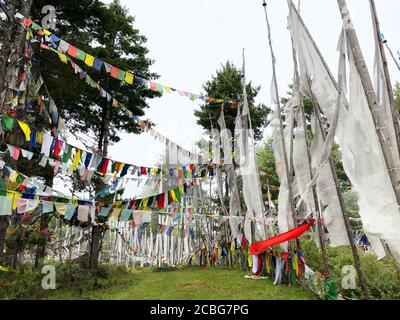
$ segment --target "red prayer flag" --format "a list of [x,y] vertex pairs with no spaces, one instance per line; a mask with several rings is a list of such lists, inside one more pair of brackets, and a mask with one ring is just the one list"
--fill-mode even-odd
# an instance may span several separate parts
[[141,174],[146,175],[147,175],[147,171],[145,167],[141,167]]
[[48,46],[43,43],[41,43],[40,46],[41,48],[49,50],[50,49],[49,46]]
[[68,53],[70,56],[75,58],[76,56],[77,58],[78,51],[77,47],[73,46],[74,45],[70,45],[69,44]]
[[102,163],[102,165],[99,172],[103,174],[106,174],[107,172],[108,167],[110,160],[105,158],[103,158]]
[[28,27],[32,25],[32,20],[28,18],[25,17],[23,20],[23,25],[26,27]]
[[57,139],[54,150],[54,155],[56,159],[59,159],[62,146],[63,142],[63,141]]
[[160,208],[164,208],[165,206],[165,193],[161,193],[163,194],[160,194],[159,199],[157,201],[157,207]]
[[267,248],[280,244],[299,237],[305,232],[309,230],[312,225],[314,225],[315,221],[311,220],[310,222],[304,225],[273,237],[260,242],[252,243],[250,246],[250,253],[256,255],[263,253]]
[[118,70],[115,66],[111,66],[110,73],[110,75],[114,78],[118,78]]
[[16,147],[14,147],[12,157],[15,161],[18,161],[20,155],[21,149],[20,149]]
[[157,84],[151,81],[149,81],[151,91],[152,90],[153,91],[157,91]]

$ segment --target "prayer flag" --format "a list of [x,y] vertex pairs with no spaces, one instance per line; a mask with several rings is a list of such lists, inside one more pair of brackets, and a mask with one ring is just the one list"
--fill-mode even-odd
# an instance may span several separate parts
[[33,148],[37,147],[36,146],[36,129],[33,129],[31,135],[30,146]]
[[117,79],[123,81],[125,81],[126,76],[126,72],[120,69],[117,69]]
[[54,155],[56,159],[59,159],[63,143],[63,141],[57,139],[55,145],[54,151]]
[[103,158],[100,163],[97,169],[99,173],[106,174],[107,172],[108,166],[110,161],[109,159]]
[[95,59],[95,57],[89,54],[86,54],[86,57],[84,62],[86,62],[84,63],[90,67],[93,67]]
[[62,53],[58,53],[59,57],[62,62],[66,64],[68,63],[68,59],[66,55]]
[[128,72],[126,72],[125,79],[125,81],[129,84],[133,84],[134,79],[134,75]]
[[115,66],[111,66],[110,71],[110,73],[111,77],[116,78],[118,78],[118,70]]
[[252,243],[250,246],[250,253],[256,255],[263,253],[267,248],[280,244],[299,237],[305,232],[309,230],[312,225],[314,225],[315,221],[313,220],[308,223],[304,225],[273,237],[265,240],[263,241]]
[[62,161],[64,163],[68,163],[69,160],[71,156],[72,150],[72,146],[71,146],[67,144],[66,149],[63,156]]
[[79,49],[78,49],[76,58],[81,61],[85,61],[86,55],[87,54],[83,51]]
[[76,58],[78,53],[78,49],[75,46],[71,45],[70,45],[68,49],[68,54],[72,57]]
[[31,134],[31,130],[28,124],[22,121],[20,121],[18,120],[19,125],[22,131],[24,132],[26,141],[29,142],[30,140]]
[[14,119],[10,117],[9,117],[5,114],[3,114],[2,121],[3,128],[8,131],[12,131],[13,129],[14,123]]
[[80,159],[81,151],[79,148],[75,148],[76,150],[76,151],[75,155],[73,159],[73,163],[72,167],[73,171],[76,171],[78,167]]
[[96,58],[94,62],[93,68],[97,70],[98,71],[100,71],[103,63],[103,61],[97,58]]
[[12,213],[12,204],[13,202],[11,197],[5,196],[0,196],[0,216],[10,216]]

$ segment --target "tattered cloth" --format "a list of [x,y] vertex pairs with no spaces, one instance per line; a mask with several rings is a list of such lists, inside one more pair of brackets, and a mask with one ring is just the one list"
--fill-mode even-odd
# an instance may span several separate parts
[[310,220],[308,223],[299,227],[273,237],[262,241],[251,244],[249,248],[252,255],[257,255],[262,253],[268,248],[299,237],[305,232],[309,230],[311,226],[313,226],[315,222],[314,220]]

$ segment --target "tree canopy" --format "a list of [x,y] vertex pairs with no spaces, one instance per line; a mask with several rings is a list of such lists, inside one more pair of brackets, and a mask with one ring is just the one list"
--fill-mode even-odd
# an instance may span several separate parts
[[[220,69],[216,71],[216,75],[213,75],[211,79],[204,84],[203,88],[208,96],[218,99],[233,101],[242,101],[242,83],[241,85],[242,74],[241,70],[228,61]],[[247,85],[247,90],[250,113],[251,118],[256,140],[260,140],[262,137],[263,129],[267,123],[267,119],[270,109],[263,104],[255,105],[255,99],[259,92],[260,86],[254,87],[250,81]],[[195,110],[195,116],[198,118],[197,123],[207,130],[217,126],[217,122],[220,115],[221,105],[217,103],[206,103],[200,107],[200,110]],[[228,106],[224,108],[224,114],[227,128],[233,133],[235,126],[235,120],[237,113],[237,109]]]
[[[127,9],[122,6],[118,0],[114,0],[109,5],[97,0],[61,0],[56,2],[55,6],[57,14],[57,29],[53,32],[66,41],[95,56],[108,63],[147,79],[156,79],[157,75],[149,70],[153,62],[148,56],[148,50],[145,46],[147,39],[134,26],[134,17],[129,14]],[[105,99],[101,98],[97,91],[78,79],[71,68],[62,63],[57,56],[49,52],[35,48],[38,68],[43,77],[49,91],[56,103],[61,115],[68,120],[67,125],[76,131],[87,133],[92,133],[92,137],[101,147],[106,109],[110,114],[105,119],[109,128],[109,140],[115,142],[119,141],[118,132],[122,130],[133,133],[138,133],[140,129],[138,125],[133,123],[123,111],[118,108],[111,108]],[[148,106],[146,99],[156,97],[160,94],[150,90],[136,81],[132,86],[110,77],[103,71],[96,71],[79,62],[79,66],[104,88],[137,116],[144,116],[144,111]],[[41,9],[47,2],[43,0],[38,0],[33,3],[32,16],[34,20],[39,21],[42,16]]]

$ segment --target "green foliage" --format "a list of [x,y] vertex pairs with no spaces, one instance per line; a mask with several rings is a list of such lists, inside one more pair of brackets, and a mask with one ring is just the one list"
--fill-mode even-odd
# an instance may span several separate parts
[[[370,295],[372,299],[400,299],[400,274],[395,262],[392,258],[378,261],[374,255],[370,254],[365,255],[359,250],[361,263],[366,279]],[[329,247],[329,265],[331,274],[331,278],[334,282],[337,288],[345,297],[361,299],[362,295],[361,289],[358,283],[358,277],[356,290],[345,290],[341,288],[342,278],[343,278],[342,269],[345,265],[350,265],[354,266],[354,262],[350,247],[339,247],[335,248]],[[323,272],[323,266],[322,255],[320,251],[316,246],[314,240],[301,240],[302,248],[307,264],[315,271]]]
[[361,231],[362,227],[362,224],[360,219],[358,201],[358,195],[354,190],[350,190],[346,192],[343,192],[343,196],[347,212],[349,216],[351,225],[353,231]]
[[[88,291],[103,289],[121,284],[121,278],[127,274],[127,269],[121,266],[107,265],[102,265],[94,272],[84,268],[77,263],[70,261],[65,261],[64,263],[55,265],[56,269],[56,291],[63,290],[67,290],[75,295],[80,295]],[[0,299],[14,300],[17,299],[41,299],[51,294],[53,290],[44,290],[40,284],[44,276],[39,269],[34,268],[32,265],[24,265],[15,272],[4,272],[0,271]]]
[[[107,5],[97,0],[64,0],[54,3],[57,14],[57,30],[53,31],[63,39],[106,62],[145,78],[150,79],[156,79],[157,75],[148,71],[153,62],[147,57],[148,51],[145,45],[147,39],[134,28],[134,17],[130,16],[127,9],[122,6],[119,1],[114,1]],[[133,123],[120,108],[113,108],[99,95],[98,90],[89,87],[74,74],[72,68],[60,62],[58,56],[46,50],[42,51],[35,47],[39,69],[51,94],[55,100],[61,114],[67,122],[70,129],[87,134],[92,133],[92,137],[101,143],[102,133],[105,125],[104,121],[109,121],[109,139],[115,142],[119,141],[118,132],[122,130],[133,133],[137,133],[141,130],[138,125]],[[100,72],[88,67],[82,62],[76,61],[93,79],[101,84],[103,88],[115,97],[137,116],[144,116],[144,109],[148,107],[146,99],[156,97],[160,94],[152,91],[141,84],[129,85],[110,77],[104,70]],[[46,0],[34,1],[32,12],[33,19],[40,21],[42,7],[47,4]],[[109,111],[111,115],[107,116],[105,110]]]
[[275,161],[272,146],[272,140],[270,139],[265,141],[263,146],[257,152],[257,163],[259,168],[260,174],[260,178],[262,190],[264,201],[268,201],[268,184],[272,199],[277,199],[279,191],[279,178],[276,172]]
[[[217,71],[215,76],[203,86],[207,96],[218,99],[222,99],[232,101],[241,101],[242,86],[241,81],[242,75],[241,71],[228,61]],[[265,127],[267,121],[267,117],[270,112],[269,108],[263,104],[255,105],[255,97],[259,94],[260,87],[254,87],[251,82],[247,86],[247,92],[251,119],[256,139],[259,140],[262,138],[262,128]],[[211,130],[211,125],[216,128],[221,109],[220,104],[212,103],[207,103],[199,108],[201,109],[195,111],[195,116],[198,118],[197,123],[207,130]],[[227,128],[233,133],[235,126],[235,119],[237,115],[237,109],[228,106],[223,109]]]

